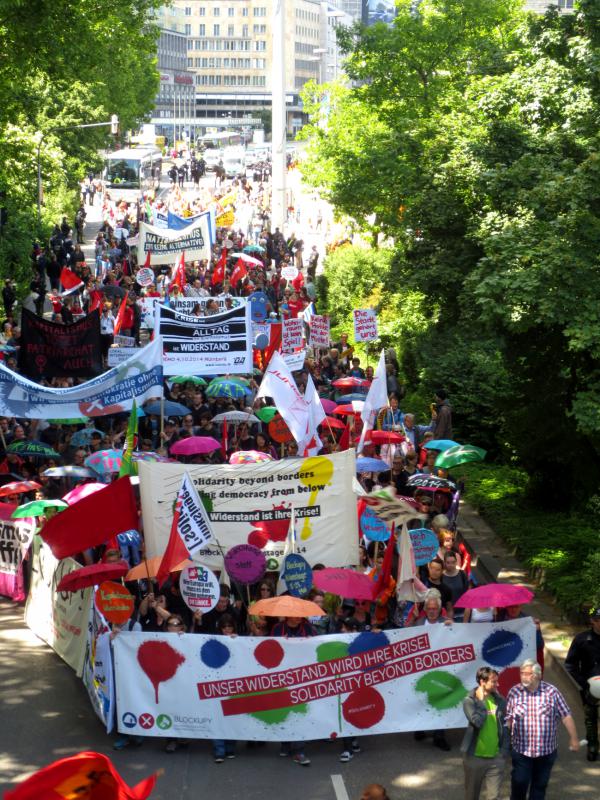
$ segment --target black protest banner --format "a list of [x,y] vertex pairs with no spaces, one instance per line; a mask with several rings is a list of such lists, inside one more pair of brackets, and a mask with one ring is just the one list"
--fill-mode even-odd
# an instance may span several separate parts
[[18,361],[20,372],[33,380],[39,381],[44,378],[68,376],[73,377],[92,377],[103,372],[100,342],[99,312],[97,310],[70,325],[65,325],[46,320],[25,309],[22,310],[21,339]]

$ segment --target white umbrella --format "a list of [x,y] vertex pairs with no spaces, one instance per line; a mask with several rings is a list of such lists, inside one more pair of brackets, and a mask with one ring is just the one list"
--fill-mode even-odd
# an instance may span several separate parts
[[229,257],[235,258],[239,258],[248,263],[259,266],[263,266],[263,262],[245,253],[240,252],[238,253],[231,253]]
[[252,424],[261,422],[258,418],[252,414],[242,411],[229,411],[217,415],[212,418],[212,422],[239,422]]

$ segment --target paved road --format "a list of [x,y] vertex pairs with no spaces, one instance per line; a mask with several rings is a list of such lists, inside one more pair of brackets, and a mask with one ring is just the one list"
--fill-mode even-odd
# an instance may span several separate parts
[[[429,800],[444,795],[444,800],[462,799],[462,769],[458,750],[461,734],[458,730],[448,732],[452,750],[448,755],[435,749],[430,742],[416,743],[411,734],[363,737],[364,751],[348,764],[338,762],[339,744],[315,741],[306,747],[313,764],[305,769],[279,757],[276,744],[249,750],[242,743],[238,748],[238,758],[219,765],[213,764],[209,742],[196,741],[188,748],[169,755],[163,751],[164,741],[149,740],[140,747],[116,753],[112,749],[112,742],[93,715],[82,684],[68,667],[23,625],[21,607],[0,600],[0,712],[3,723],[0,738],[0,784],[3,789],[44,764],[87,748],[111,755],[124,776],[132,783],[161,767],[165,769],[152,800],[195,800],[199,797],[262,800],[275,789],[288,800],[355,800],[366,783],[376,780],[388,786],[393,799]],[[598,797],[600,790],[600,763],[587,764],[584,753],[568,753],[566,737],[561,733],[561,752],[547,797],[552,800],[591,800]],[[551,671],[547,678],[564,689],[563,678]],[[579,731],[584,732],[578,707],[576,714]],[[336,775],[342,776],[343,784],[337,778],[335,787],[331,777]]]

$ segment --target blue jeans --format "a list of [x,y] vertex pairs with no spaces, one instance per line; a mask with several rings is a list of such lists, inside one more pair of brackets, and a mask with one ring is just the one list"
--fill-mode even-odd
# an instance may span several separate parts
[[511,786],[510,800],[527,800],[527,790],[529,789],[528,800],[544,800],[547,787],[552,769],[557,756],[557,751],[538,757],[529,757],[512,750],[511,753],[512,763]]
[[224,758],[228,755],[233,754],[235,750],[235,740],[212,740],[214,757],[217,758]]

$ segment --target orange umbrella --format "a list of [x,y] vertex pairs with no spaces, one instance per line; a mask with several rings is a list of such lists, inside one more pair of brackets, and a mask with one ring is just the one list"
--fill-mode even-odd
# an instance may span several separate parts
[[[151,577],[156,577],[162,560],[162,556],[156,556],[142,561],[130,570],[125,577],[125,581],[142,580]],[[170,571],[175,572],[183,570],[187,566],[193,566],[194,562],[187,558]]]
[[322,616],[326,614],[316,603],[287,595],[283,595],[258,601],[251,605],[247,612],[253,615],[261,616],[284,617],[301,617]]

